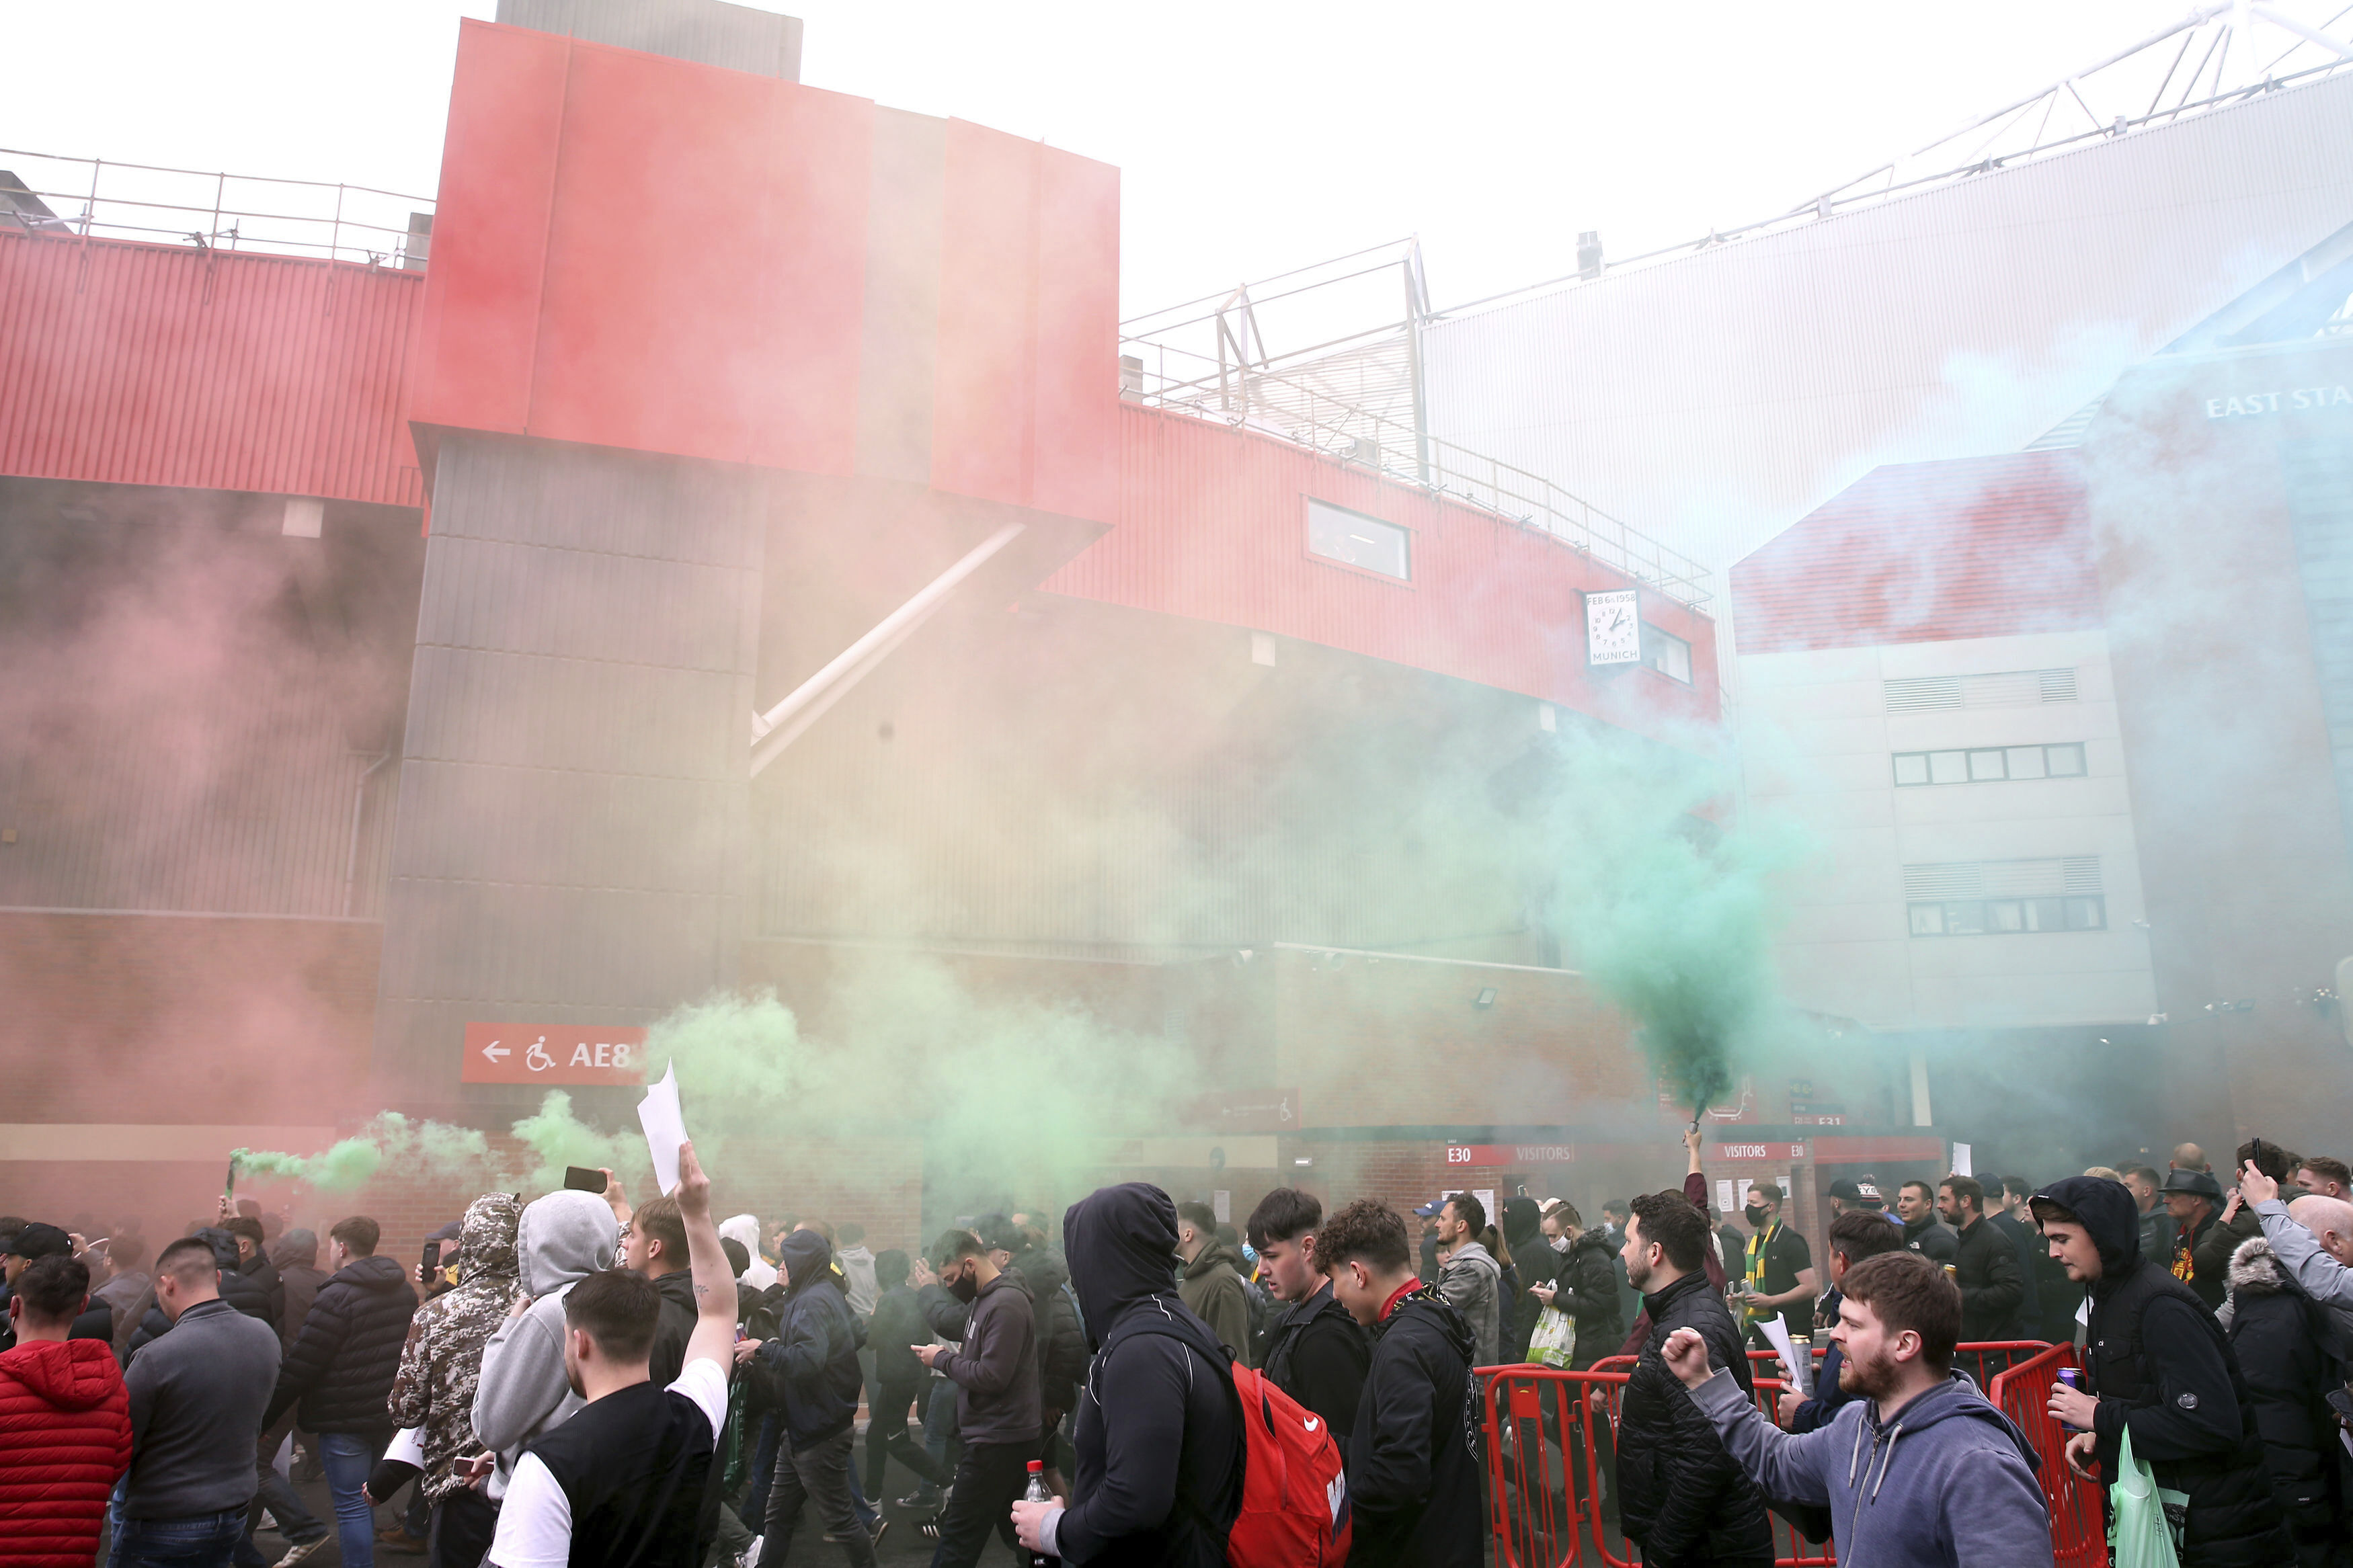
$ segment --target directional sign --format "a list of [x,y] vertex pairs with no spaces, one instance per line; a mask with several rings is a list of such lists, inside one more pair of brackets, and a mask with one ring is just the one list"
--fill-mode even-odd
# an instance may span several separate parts
[[641,1026],[468,1023],[462,1052],[461,1082],[636,1085],[644,1081],[644,1046],[647,1031]]

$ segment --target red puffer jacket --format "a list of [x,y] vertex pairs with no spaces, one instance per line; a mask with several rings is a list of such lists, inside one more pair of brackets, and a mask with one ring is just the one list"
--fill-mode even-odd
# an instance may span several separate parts
[[0,1532],[8,1563],[32,1568],[88,1568],[97,1551],[102,1516],[111,1486],[131,1462],[132,1441],[125,1384],[106,1341],[31,1342],[0,1354]]

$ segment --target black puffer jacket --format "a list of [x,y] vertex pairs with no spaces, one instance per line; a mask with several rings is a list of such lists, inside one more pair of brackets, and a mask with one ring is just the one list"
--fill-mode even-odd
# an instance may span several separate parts
[[2324,1396],[2344,1382],[2344,1369],[2336,1353],[2333,1328],[2325,1310],[2297,1288],[2274,1257],[2268,1241],[2259,1236],[2242,1244],[2228,1268],[2232,1309],[2229,1337],[2246,1379],[2263,1447],[2263,1462],[2273,1496],[2294,1539],[2297,1563],[2304,1568],[2331,1568],[2342,1497],[2337,1425]]
[[262,1426],[266,1431],[289,1405],[300,1401],[299,1422],[305,1430],[321,1433],[372,1433],[390,1430],[388,1396],[418,1300],[403,1268],[388,1258],[369,1257],[353,1259],[322,1285],[291,1350],[287,1353]]
[[1642,1298],[1650,1325],[1625,1391],[1617,1434],[1623,1531],[1642,1545],[1642,1562],[1663,1568],[1723,1561],[1769,1563],[1775,1553],[1764,1498],[1724,1447],[1713,1425],[1662,1360],[1662,1343],[1677,1328],[1692,1327],[1706,1340],[1711,1365],[1728,1370],[1751,1398],[1755,1388],[1742,1338],[1724,1302],[1703,1272],[1696,1270]]
[[2085,1352],[2091,1392],[2098,1400],[2093,1425],[2103,1476],[2116,1476],[2122,1436],[2130,1430],[2136,1458],[2148,1462],[2158,1487],[2183,1492],[2189,1500],[2180,1559],[2183,1568],[2271,1568],[2294,1557],[2265,1478],[2252,1394],[2222,1330],[2199,1298],[2164,1267],[2138,1256],[2138,1215],[2129,1191],[2120,1183],[2099,1177],[2071,1177],[2036,1194],[2038,1213],[2046,1202],[2076,1216],[2098,1248],[2103,1274],[2093,1285]]
[[1388,1318],[1374,1329],[1375,1342],[1347,1451],[1347,1482],[1355,1521],[1350,1562],[1366,1568],[1474,1568],[1484,1561],[1483,1501],[1476,1431],[1482,1414],[1472,1390],[1475,1337],[1466,1318],[1434,1287],[1425,1286],[1398,1302]]
[[1555,1301],[1575,1321],[1577,1337],[1571,1366],[1577,1371],[1588,1368],[1597,1361],[1616,1353],[1627,1333],[1618,1288],[1616,1233],[1598,1227],[1581,1233],[1559,1261]]

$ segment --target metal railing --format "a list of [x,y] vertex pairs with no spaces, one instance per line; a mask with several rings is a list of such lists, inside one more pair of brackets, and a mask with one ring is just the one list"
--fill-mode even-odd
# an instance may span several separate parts
[[0,230],[105,238],[264,254],[299,256],[416,270],[423,268],[429,247],[432,199],[353,184],[179,169],[0,148]]
[[1176,374],[1162,365],[1145,369],[1138,381],[1131,365],[1129,395],[1145,405],[1269,434],[1555,537],[1602,563],[1698,611],[1712,599],[1707,568],[1540,475],[1454,444],[1305,380],[1260,368],[1229,366],[1205,373],[1180,354]]
[[[1616,1443],[1624,1392],[1635,1358],[1611,1356],[1577,1372],[1525,1364],[1479,1368],[1486,1502],[1497,1568],[1574,1568],[1593,1562],[1609,1568],[1638,1568],[1641,1553],[1622,1533],[1618,1518]],[[2037,1479],[2051,1512],[2055,1560],[2063,1568],[2092,1568],[2106,1560],[2099,1489],[2067,1470],[2061,1451],[2065,1436],[2043,1408],[2057,1368],[2077,1364],[2073,1346],[2004,1341],[1956,1346],[1955,1367],[1974,1373],[2002,1367],[1985,1386],[1988,1397],[2026,1432],[2039,1460]],[[1778,1513],[1772,1524],[1776,1568],[1829,1568],[1836,1560],[1830,1542],[1810,1542]],[[1755,1402],[1771,1420],[1786,1383],[1762,1373],[1771,1352],[1751,1352]]]

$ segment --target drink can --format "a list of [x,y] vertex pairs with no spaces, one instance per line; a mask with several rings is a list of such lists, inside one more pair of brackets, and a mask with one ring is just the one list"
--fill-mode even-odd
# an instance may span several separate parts
[[[2056,1375],[2059,1381],[2072,1390],[2082,1391],[2082,1370],[2077,1368],[2062,1368],[2057,1370]],[[2062,1429],[2072,1434],[2083,1429],[2062,1422]]]

